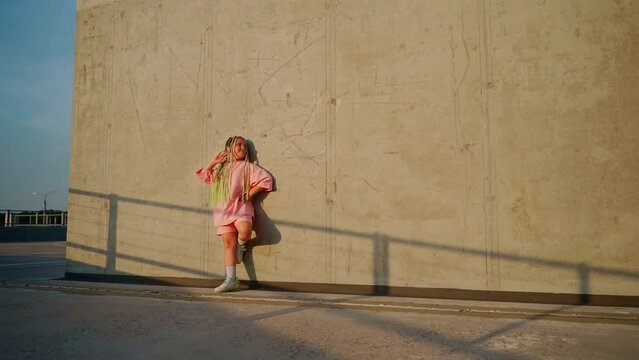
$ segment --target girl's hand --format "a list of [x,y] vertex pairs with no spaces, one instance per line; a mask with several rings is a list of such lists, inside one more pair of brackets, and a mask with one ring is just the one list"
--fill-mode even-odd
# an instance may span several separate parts
[[215,166],[215,165],[224,163],[226,160],[228,155],[226,151],[220,151],[222,152],[218,153],[212,161],[212,165]]

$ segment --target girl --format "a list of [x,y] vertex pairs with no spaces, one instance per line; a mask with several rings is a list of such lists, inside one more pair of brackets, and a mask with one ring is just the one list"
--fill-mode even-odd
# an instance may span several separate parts
[[224,258],[226,277],[223,283],[213,290],[217,293],[237,290],[239,285],[236,275],[236,264],[241,262],[246,246],[252,233],[252,227],[254,216],[254,209],[251,199],[258,193],[262,191],[272,191],[272,176],[260,167],[250,162],[245,139],[239,136],[232,136],[226,141],[225,150],[220,152],[205,166],[195,171],[197,177],[205,183],[212,184],[212,200],[214,224],[217,228],[217,235],[221,237],[224,247]]

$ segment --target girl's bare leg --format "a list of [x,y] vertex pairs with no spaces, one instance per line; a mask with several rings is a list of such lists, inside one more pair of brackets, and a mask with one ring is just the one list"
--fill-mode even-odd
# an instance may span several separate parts
[[239,240],[246,241],[250,239],[252,232],[252,223],[247,221],[240,221],[235,223],[236,228],[238,231],[238,236]]
[[237,233],[225,233],[221,235],[224,248],[224,259],[226,276],[224,282],[213,290],[216,293],[220,293],[238,290],[239,283],[236,274],[236,265]]
[[236,253],[236,258],[238,263],[242,262],[244,253],[247,249],[247,243],[251,236],[252,230],[252,223],[245,221],[240,221],[235,224],[238,231],[238,237]]
[[237,258],[236,254],[237,240],[238,233],[232,232],[230,233],[222,233],[221,238],[223,243],[224,251],[224,262],[225,266],[235,266],[236,264]]

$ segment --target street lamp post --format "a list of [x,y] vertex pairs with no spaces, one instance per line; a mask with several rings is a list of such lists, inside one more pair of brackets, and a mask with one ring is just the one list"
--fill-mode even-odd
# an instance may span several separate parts
[[[56,192],[58,191],[56,190],[52,191],[51,191],[44,194],[37,193],[35,192],[31,193],[35,196],[43,196],[44,209],[44,213],[43,222],[46,222],[47,202],[47,196]],[[37,214],[36,216],[36,225],[37,223]]]

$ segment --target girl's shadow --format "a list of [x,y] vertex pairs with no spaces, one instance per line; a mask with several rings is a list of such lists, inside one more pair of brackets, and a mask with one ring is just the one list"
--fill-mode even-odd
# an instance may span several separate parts
[[[256,195],[253,201],[255,210],[255,220],[253,225],[253,229],[256,233],[256,237],[250,241],[250,245],[243,258],[243,263],[250,280],[249,288],[258,288],[259,284],[256,273],[252,253],[252,248],[257,246],[270,245],[274,245],[280,242],[281,238],[281,234],[273,222],[264,210],[262,204],[265,198],[267,198],[269,193],[262,192]],[[250,161],[256,164],[259,164],[257,152],[252,141],[247,139],[246,140]],[[276,182],[273,176],[273,191],[276,191]]]

